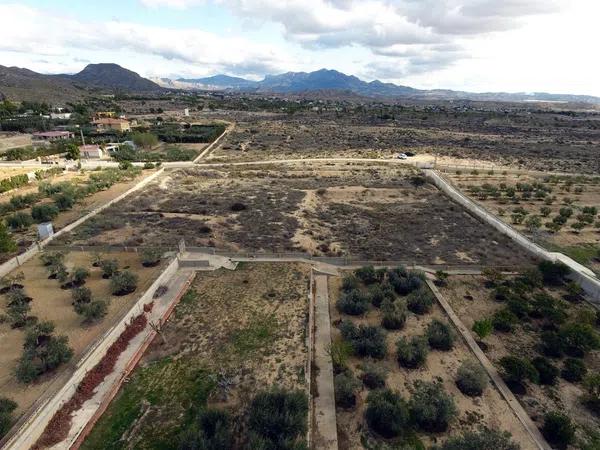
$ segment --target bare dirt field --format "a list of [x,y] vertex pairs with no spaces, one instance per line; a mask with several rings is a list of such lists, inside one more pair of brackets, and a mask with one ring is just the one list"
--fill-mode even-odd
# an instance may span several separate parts
[[322,105],[320,111],[303,111],[292,114],[260,112],[221,111],[211,116],[236,122],[236,126],[213,156],[227,160],[254,160],[275,158],[337,156],[389,157],[400,152],[437,155],[466,160],[486,161],[495,164],[542,170],[590,173],[599,172],[600,131],[597,115],[581,112],[565,114],[561,111],[528,106],[490,103],[466,105],[354,105],[345,103],[336,105]]
[[[545,292],[552,296],[566,313],[564,325],[550,325],[547,318],[542,320],[533,311],[519,319],[515,317],[512,331],[506,332],[494,331],[480,343],[488,358],[501,370],[500,361],[504,356],[514,355],[531,361],[540,356],[548,356],[550,362],[559,369],[564,367],[565,357],[572,355],[562,353],[557,343],[549,344],[552,354],[543,351],[544,333],[559,331],[571,323],[594,323],[595,309],[584,302],[574,303],[562,300],[566,293],[565,288],[546,287]],[[583,405],[585,390],[582,381],[568,381],[561,376],[557,377],[554,384],[549,385],[530,382],[526,383],[526,393],[519,388],[513,390],[524,408],[539,428],[543,425],[545,413],[559,411],[568,415],[577,425],[577,443],[568,448],[594,448],[598,443],[597,431],[600,426],[600,418]],[[476,320],[492,317],[496,312],[507,308],[507,302],[495,300],[495,291],[482,276],[451,276],[447,286],[440,288],[442,293],[466,327],[470,329]],[[593,350],[586,353],[581,359],[587,368],[587,374],[599,373],[600,368],[600,351]],[[527,311],[529,302],[534,302],[537,290],[534,288],[529,290],[532,297],[528,297],[519,304],[508,304],[508,309]]]
[[[139,255],[132,253],[112,253],[104,256],[116,259],[122,269],[127,267],[139,276],[136,292],[123,296],[115,297],[110,294],[110,280],[103,279],[100,269],[92,267],[92,254],[80,252],[72,252],[65,257],[65,264],[69,270],[74,267],[86,267],[91,273],[85,284],[92,292],[93,298],[109,300],[107,315],[96,324],[83,324],[82,316],[76,314],[72,305],[71,290],[60,288],[60,283],[54,279],[48,279],[48,273],[38,257],[34,258],[12,273],[23,271],[25,281],[20,281],[26,294],[32,298],[30,315],[37,317],[39,321],[50,320],[56,325],[55,334],[67,336],[74,353],[71,362],[55,371],[42,376],[38,381],[30,384],[19,383],[13,373],[22,352],[25,335],[24,329],[12,329],[9,323],[0,323],[0,391],[18,403],[18,408],[15,417],[23,413],[48,390],[56,385],[55,380],[61,378],[69,372],[91,344],[120,318],[152,283],[160,271],[160,267],[147,268],[142,266]],[[6,296],[2,296],[0,312],[3,315],[6,311]]]
[[600,177],[504,174],[497,172],[492,173],[479,171],[450,171],[446,175],[461,190],[496,215],[550,250],[563,252],[600,274]]
[[11,149],[11,148],[29,146],[32,142],[30,134],[12,133],[0,133],[0,152]]
[[191,408],[203,409],[210,407],[228,411],[234,416],[236,441],[244,442],[245,412],[247,405],[257,392],[276,385],[289,389],[307,390],[305,375],[307,360],[306,331],[308,316],[309,268],[302,264],[240,264],[235,271],[199,272],[191,288],[178,305],[162,332],[164,339],[157,337],[126,384],[104,414],[84,444],[83,449],[126,448],[149,449],[177,449],[179,435],[189,421]]
[[[443,432],[429,433],[419,432],[409,448],[428,448],[435,443],[439,444],[451,436],[458,435],[466,431],[474,431],[483,426],[500,431],[507,431],[512,434],[512,439],[524,450],[537,448],[525,429],[490,380],[481,397],[470,397],[463,394],[457,387],[455,380],[457,370],[464,361],[476,361],[475,357],[461,338],[457,337],[452,349],[448,351],[430,350],[424,366],[416,369],[408,369],[400,366],[396,358],[396,343],[400,337],[423,336],[429,323],[436,319],[452,326],[448,318],[438,304],[434,303],[430,312],[424,315],[418,315],[410,312],[402,329],[385,331],[387,348],[387,354],[382,360],[371,360],[387,374],[386,387],[398,393],[406,400],[410,399],[416,381],[440,381],[444,389],[453,399],[457,408],[457,415],[451,422],[449,428]],[[382,440],[371,433],[365,419],[365,413],[369,391],[368,387],[360,382],[356,398],[356,406],[351,408],[337,407],[336,413],[337,419],[339,448],[343,450],[369,448],[378,448]],[[370,307],[363,316],[350,316],[340,312],[336,306],[336,301],[340,298],[342,279],[331,277],[329,281],[330,307],[332,323],[332,342],[343,342],[339,327],[341,320],[350,320],[357,325],[381,326],[382,320],[381,308]],[[364,365],[367,359],[352,355],[347,360],[347,366],[354,377],[359,377],[364,371]],[[398,296],[396,301],[403,301],[403,296]],[[453,329],[456,336],[459,334]]]
[[414,186],[414,179],[421,180],[410,168],[347,163],[333,164],[322,166],[263,167],[220,170],[186,169],[166,173],[142,191],[89,221],[59,242],[95,245],[116,244],[136,245],[150,243],[154,245],[175,245],[183,237],[189,246],[209,246],[237,251],[303,251],[318,255],[337,256],[436,264],[468,264],[525,265],[531,262],[530,258],[511,241],[479,222],[429,184]]

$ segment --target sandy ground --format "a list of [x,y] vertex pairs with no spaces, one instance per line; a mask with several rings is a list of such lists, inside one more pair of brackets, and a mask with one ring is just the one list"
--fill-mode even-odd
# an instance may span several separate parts
[[[560,378],[556,386],[542,386],[529,383],[527,389],[527,394],[517,397],[528,414],[540,426],[542,422],[542,416],[545,412],[556,410],[564,411],[580,425],[584,425],[593,429],[597,429],[599,425],[599,419],[594,417],[590,412],[581,405],[580,398],[584,392],[580,384],[572,384]],[[490,299],[491,291],[483,286],[483,278],[479,276],[452,276],[447,287],[440,288],[442,293],[466,327],[470,329],[475,321],[490,316],[497,310],[503,308],[504,304]],[[525,327],[516,327],[512,333],[503,333],[495,332],[484,339],[488,347],[485,354],[495,365],[502,357],[512,354],[532,358],[539,355],[534,348],[539,338],[536,333],[528,332]],[[596,351],[585,356],[585,361],[589,373],[600,370],[600,352]],[[569,303],[569,312],[575,316],[580,311],[592,309],[584,303],[576,304]],[[551,361],[558,367],[563,367],[559,359]],[[549,291],[556,296],[560,293],[554,289]]]
[[29,134],[19,134],[4,134],[0,135],[0,152],[13,148],[17,147],[21,147],[31,145],[32,141],[31,138],[33,137]]
[[[423,442],[430,445],[444,440],[451,435],[459,434],[465,430],[476,429],[481,425],[510,432],[523,450],[536,449],[535,445],[525,430],[491,382],[481,397],[471,398],[462,394],[455,385],[454,379],[457,369],[464,360],[476,360],[463,341],[457,338],[454,348],[448,352],[430,350],[425,368],[410,370],[400,367],[396,360],[395,344],[400,336],[423,335],[427,326],[434,318],[450,323],[440,307],[435,303],[432,312],[421,317],[410,313],[403,330],[387,332],[388,354],[381,364],[388,370],[387,387],[399,392],[405,399],[411,398],[409,389],[416,380],[432,381],[441,378],[445,389],[454,399],[459,413],[447,432],[442,434],[418,434]],[[356,409],[350,411],[337,408],[339,448],[343,450],[350,449],[362,449],[361,436],[366,429],[364,419],[365,401],[369,390],[363,387],[359,394]],[[342,317],[335,306],[340,290],[341,278],[330,278],[330,308],[333,324]],[[373,308],[363,317],[350,319],[357,323],[380,325],[381,316],[378,310]],[[350,358],[349,363],[355,375],[361,374],[360,366],[365,360],[358,358]],[[342,339],[338,328],[332,325],[332,339]]]
[[[75,352],[73,359],[66,367],[62,367],[56,372],[43,377],[37,382],[30,385],[20,384],[12,373],[21,355],[25,333],[23,329],[13,329],[6,323],[0,325],[0,392],[8,395],[19,404],[16,416],[22,413],[50,387],[53,380],[68,371],[94,341],[114,324],[131,306],[140,295],[149,287],[160,271],[160,267],[146,268],[142,266],[138,255],[134,253],[111,253],[110,257],[118,260],[121,268],[128,267],[139,276],[138,287],[134,293],[121,297],[115,297],[110,294],[110,281],[102,279],[100,269],[91,267],[93,255],[74,251],[66,257],[65,262],[68,268],[85,267],[92,273],[86,284],[92,291],[94,298],[110,300],[108,314],[103,320],[93,325],[83,325],[81,317],[73,310],[70,290],[62,290],[57,280],[48,279],[46,270],[37,257],[30,260],[19,269],[25,274],[25,292],[33,298],[30,315],[37,316],[41,320],[51,320],[56,326],[55,333],[69,337],[69,344]],[[6,305],[5,296],[0,301],[2,314]]]

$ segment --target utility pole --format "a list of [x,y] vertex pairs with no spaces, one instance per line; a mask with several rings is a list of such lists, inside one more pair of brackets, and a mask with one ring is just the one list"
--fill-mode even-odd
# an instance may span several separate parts
[[80,134],[82,142],[82,145],[85,145],[85,140],[82,129],[80,127]]

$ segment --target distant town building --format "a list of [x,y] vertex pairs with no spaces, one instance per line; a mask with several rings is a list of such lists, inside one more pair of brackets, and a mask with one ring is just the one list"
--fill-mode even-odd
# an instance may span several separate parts
[[51,113],[50,116],[51,119],[65,120],[69,120],[71,118],[72,114],[73,113],[65,113],[62,112],[58,113]]
[[104,151],[99,145],[93,144],[83,145],[79,146],[80,154],[81,158],[86,159],[103,159],[105,155]]
[[52,141],[64,139],[70,139],[74,137],[74,133],[67,131],[58,131],[54,130],[56,131],[38,132],[32,134],[32,140],[37,141]]
[[118,118],[101,118],[93,121],[93,125],[95,126],[98,131],[113,130],[120,132],[127,132],[131,130],[131,126],[130,122],[126,119]]

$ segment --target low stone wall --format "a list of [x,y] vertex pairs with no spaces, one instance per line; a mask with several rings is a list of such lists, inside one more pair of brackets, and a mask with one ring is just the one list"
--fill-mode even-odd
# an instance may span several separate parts
[[563,254],[548,251],[540,246],[531,241],[522,234],[489,212],[461,193],[434,170],[424,170],[425,174],[430,181],[443,192],[454,201],[462,206],[474,215],[490,225],[497,230],[512,239],[538,258],[555,262],[559,261],[567,265],[572,271],[571,278],[579,284],[583,288],[587,295],[589,300],[597,306],[600,306],[600,280],[597,279],[590,270]]
[[33,446],[45,429],[49,422],[62,405],[72,397],[81,381],[88,371],[101,361],[107,350],[120,336],[132,319],[144,312],[144,305],[153,301],[153,296],[157,288],[167,282],[179,268],[178,259],[174,258],[160,275],[136,302],[124,317],[101,337],[97,341],[97,342],[79,361],[74,372],[62,388],[46,401],[42,403],[18,429],[14,431],[11,437],[7,440],[4,448],[8,450],[28,450]]
[[66,226],[45,240],[35,244],[25,252],[7,261],[0,266],[0,277],[2,277],[23,264],[37,254],[54,239],[73,230],[87,220],[96,215],[105,209],[122,200],[128,196],[144,187],[164,172],[164,168],[142,180],[129,190],[108,202],[98,207],[79,219]]

